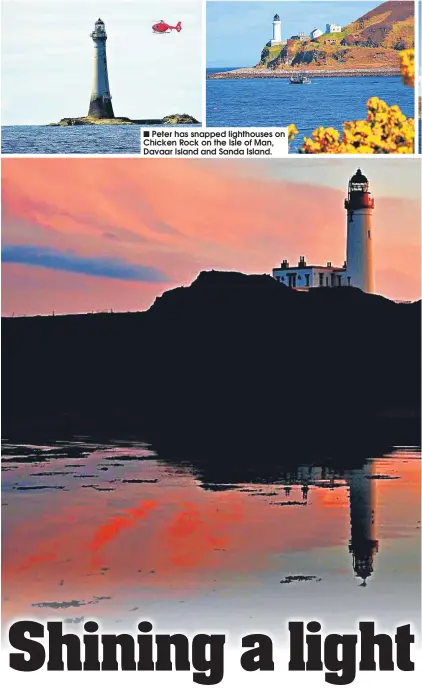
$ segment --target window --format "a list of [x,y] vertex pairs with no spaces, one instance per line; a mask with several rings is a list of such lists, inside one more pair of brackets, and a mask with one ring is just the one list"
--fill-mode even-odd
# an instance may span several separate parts
[[305,275],[306,285],[308,288],[310,285],[310,276],[311,275],[307,274]]
[[350,275],[348,278],[347,276],[348,286],[351,286],[351,280]]
[[335,275],[333,274],[331,274],[331,287],[334,287],[335,285]]
[[319,273],[319,286],[323,286],[323,281],[324,275],[323,273]]
[[338,286],[342,286],[342,276],[340,275],[338,275]]
[[329,278],[327,275],[326,280],[326,286],[330,285],[329,284]]

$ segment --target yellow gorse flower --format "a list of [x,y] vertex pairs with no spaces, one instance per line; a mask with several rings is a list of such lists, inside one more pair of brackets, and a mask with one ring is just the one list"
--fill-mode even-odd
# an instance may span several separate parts
[[[317,127],[312,134],[312,138],[304,138],[300,153],[376,154],[410,154],[414,152],[415,127],[414,118],[406,118],[397,105],[390,106],[384,101],[377,97],[371,97],[367,103],[367,120],[353,121],[343,123],[343,135],[333,128]],[[414,87],[414,48],[400,52],[400,59],[402,79],[407,86]],[[290,143],[298,132],[293,123],[288,129]]]
[[402,77],[404,82],[407,86],[414,87],[414,83],[415,69],[414,65],[415,53],[414,49],[409,49],[400,52],[400,64]]
[[292,124],[288,126],[288,142],[293,141],[294,138],[297,133],[298,135],[298,131],[296,128],[294,124]]

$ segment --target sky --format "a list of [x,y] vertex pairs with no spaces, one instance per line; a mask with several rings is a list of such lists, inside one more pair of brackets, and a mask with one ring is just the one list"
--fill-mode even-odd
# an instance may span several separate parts
[[254,65],[259,61],[261,52],[265,45],[272,37],[272,23],[274,15],[278,13],[282,23],[282,38],[285,39],[301,31],[308,33],[315,28],[325,29],[327,22],[345,26],[381,4],[379,0],[374,1],[362,0],[338,0],[332,1],[306,0],[246,1],[241,0],[226,2],[211,0],[206,4],[207,28],[207,67],[241,67]]
[[[64,117],[87,116],[92,85],[94,45],[90,35],[98,18],[103,18],[108,36],[107,45],[108,71],[115,115],[136,119],[159,118],[175,113],[187,113],[202,121],[202,0],[88,0],[3,0],[2,5],[2,125],[29,125],[54,123]],[[161,19],[174,26],[180,19],[183,31],[161,35],[152,33],[152,25]]]
[[304,254],[309,264],[332,263],[337,266],[345,261],[346,223],[344,203],[349,178],[359,166],[368,177],[375,200],[374,223],[374,252],[376,292],[399,301],[420,299],[421,162],[407,158],[385,158],[313,159],[304,158],[276,162],[258,161],[103,159],[56,158],[2,159],[2,315],[21,315],[82,312],[104,310],[124,311],[145,310],[166,290],[191,283],[202,270],[210,269],[269,274],[286,257],[292,265]]

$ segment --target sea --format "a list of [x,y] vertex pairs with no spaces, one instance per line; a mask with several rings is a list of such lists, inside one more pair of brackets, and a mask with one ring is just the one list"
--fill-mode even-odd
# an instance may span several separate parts
[[[140,154],[140,126],[136,125],[86,126],[86,125],[62,127],[41,126],[2,126],[2,143],[1,150],[3,154],[79,154],[83,155],[90,154]],[[178,128],[185,127],[201,127],[196,125],[179,125]],[[171,125],[156,125],[152,127],[175,127]]]
[[130,154],[140,154],[140,127],[135,125],[125,126],[88,126],[83,125],[79,126],[61,127],[39,126],[2,126],[2,154]]
[[323,619],[326,628],[355,628],[360,616],[376,620],[378,629],[411,623],[417,631],[421,597],[420,490],[421,447],[392,447],[375,457],[339,458],[334,462],[322,462],[307,456],[294,464],[276,456],[245,461],[243,457],[215,466],[200,460],[163,451],[143,440],[105,439],[79,435],[65,440],[23,438],[3,441],[2,474],[2,562],[3,627],[17,619],[64,619],[70,628],[79,629],[85,620],[100,619],[104,626],[116,629],[135,628],[138,621],[151,619],[162,631],[185,632],[199,628],[199,632],[280,632],[289,618]]
[[[390,105],[398,105],[407,117],[414,117],[414,91],[403,84],[401,77],[348,77],[320,78],[311,76],[311,84],[299,85],[290,85],[288,78],[252,78],[207,80],[206,85],[207,102],[206,107],[207,125],[213,127],[266,127],[273,126],[284,127],[294,123],[299,132],[292,152],[301,144],[303,136],[310,137],[316,126],[333,127],[341,131],[343,121],[362,119],[366,118],[366,104],[369,98],[376,96],[384,100]],[[228,71],[236,68],[207,68],[207,74]]]

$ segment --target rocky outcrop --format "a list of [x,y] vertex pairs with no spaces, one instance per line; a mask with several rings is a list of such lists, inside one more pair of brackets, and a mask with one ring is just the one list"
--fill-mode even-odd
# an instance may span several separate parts
[[324,65],[326,62],[326,56],[324,52],[316,49],[310,50],[305,50],[297,52],[291,63],[292,66],[301,65],[308,65],[312,64],[319,65]]
[[167,124],[171,125],[186,124],[199,124],[199,121],[187,114],[176,114],[167,116],[162,119],[133,120],[126,117],[106,118],[97,118],[90,116],[74,118],[63,118],[57,123],[50,123],[49,126],[60,127],[84,125],[143,125],[154,125]]
[[170,124],[174,125],[181,124],[199,124],[199,122],[193,117],[187,114],[172,114],[174,115],[165,116],[163,119],[163,124]]
[[128,118],[123,117],[115,118],[97,118],[90,116],[85,117],[71,118],[65,118],[61,119],[58,123],[50,123],[49,126],[62,127],[70,126],[89,125],[131,125],[136,123]]

